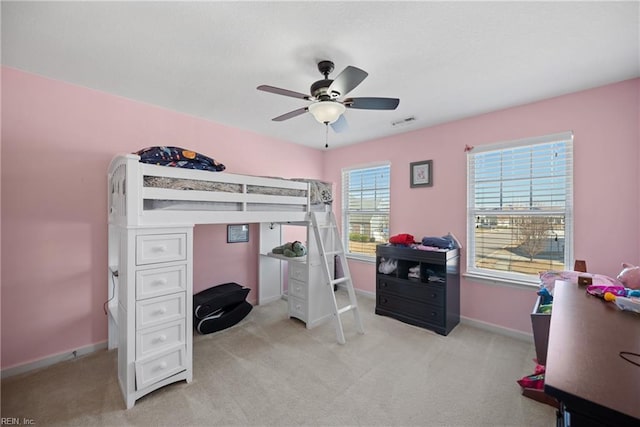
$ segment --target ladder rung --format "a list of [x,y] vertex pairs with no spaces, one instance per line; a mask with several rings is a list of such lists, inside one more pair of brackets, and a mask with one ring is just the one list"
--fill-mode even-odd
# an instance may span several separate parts
[[329,223],[330,224],[317,225],[318,228],[325,229],[332,228],[336,228],[336,225]]
[[330,283],[331,285],[335,285],[347,282],[349,279],[345,277],[341,277],[343,278],[334,279],[336,280],[331,280]]
[[357,306],[355,305],[349,305],[344,307],[343,307],[338,310],[338,314],[341,314],[346,312],[357,308]]
[[335,251],[331,251],[325,252],[325,256],[327,256],[341,254],[344,252],[341,250],[337,250]]
[[[314,229],[315,236],[319,252],[324,259],[325,278],[328,278],[333,305],[332,313],[334,318],[338,343],[344,344],[345,340],[342,322],[340,315],[348,311],[353,311],[358,333],[364,333],[364,332],[353,288],[353,283],[347,265],[345,254],[345,249],[342,243],[339,230],[334,214],[331,212],[327,218],[327,222],[319,224],[318,219],[315,215],[311,215],[311,223]],[[340,278],[332,279],[333,273],[330,268],[329,256],[339,255],[344,264],[345,276]],[[334,291],[336,285],[344,283],[349,294],[349,300],[350,304],[339,309]],[[321,233],[319,229],[332,229],[332,231]],[[333,250],[325,251],[325,238],[327,246]],[[328,240],[331,237],[337,241]]]

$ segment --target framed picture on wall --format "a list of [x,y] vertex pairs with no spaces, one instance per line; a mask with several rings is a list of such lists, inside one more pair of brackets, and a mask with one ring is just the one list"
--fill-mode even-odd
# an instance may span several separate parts
[[249,228],[248,224],[243,224],[239,225],[228,225],[227,236],[227,243],[248,242],[249,240]]
[[433,185],[433,160],[425,160],[427,161],[414,162],[410,163],[410,188],[419,187],[429,187]]

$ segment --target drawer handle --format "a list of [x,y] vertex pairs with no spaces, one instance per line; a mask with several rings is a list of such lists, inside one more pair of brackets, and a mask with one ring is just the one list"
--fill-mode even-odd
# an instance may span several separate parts
[[156,365],[157,366],[153,369],[157,371],[166,369],[167,365],[166,361],[162,361],[160,364]]
[[164,245],[157,245],[152,247],[152,252],[161,253],[166,251],[167,249],[168,248]]
[[160,315],[164,315],[167,311],[166,307],[161,307],[155,311],[155,314]]
[[165,285],[167,284],[167,280],[163,278],[164,279],[159,279],[155,280],[150,284],[153,286],[158,286]]
[[431,295],[432,298],[436,298],[437,296],[437,294],[433,293]]
[[431,317],[436,317],[436,313],[435,312],[431,312]]
[[389,302],[388,301],[386,298],[382,298],[382,302],[385,303]]
[[165,342],[167,340],[167,336],[165,334],[161,334],[163,335],[158,336],[155,341],[156,342]]
[[382,287],[387,287],[387,283],[385,282],[383,282],[382,285]]

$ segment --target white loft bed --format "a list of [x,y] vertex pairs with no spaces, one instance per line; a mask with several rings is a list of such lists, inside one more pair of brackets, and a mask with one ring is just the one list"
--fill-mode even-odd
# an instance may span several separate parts
[[[138,155],[128,154],[115,157],[108,168],[109,276],[108,309],[109,349],[118,348],[118,372],[119,382],[128,408],[132,407],[137,399],[160,387],[181,380],[192,381],[192,293],[193,227],[198,224],[260,223],[259,249],[258,304],[282,298],[282,278],[281,258],[269,254],[272,248],[281,244],[281,223],[308,226],[312,215],[318,224],[326,224],[331,214],[330,197],[324,197],[316,182],[252,176],[161,166],[141,163]],[[319,267],[320,253],[308,228],[308,252],[303,270],[296,266],[293,278],[305,281],[308,285],[304,293],[292,299],[310,304],[306,309],[289,301],[290,316],[305,319],[308,328],[331,317],[329,299]],[[177,182],[179,189],[171,188]]]
[[[129,154],[114,158],[108,170],[109,223],[122,226],[139,226],[181,224],[214,224],[287,222],[308,221],[308,212],[329,210],[328,205],[314,197],[310,182],[205,171],[162,166],[140,163],[137,155]],[[151,180],[160,181],[181,181],[194,189],[217,184],[225,188],[218,191],[186,190],[152,187],[146,181]]]
[[[260,223],[260,255],[268,255],[272,248],[281,244],[280,228],[272,224],[308,225],[311,212],[331,212],[331,185],[312,180],[294,180],[206,171],[141,163],[138,154],[117,155],[111,162],[108,171],[109,265],[111,273],[120,270],[118,257],[120,250],[116,229],[133,228],[181,226],[191,227],[198,224]],[[267,303],[280,298],[282,290],[271,285],[267,287],[264,279],[273,277],[281,264],[260,257],[259,278],[259,304]],[[110,306],[116,319],[117,300],[110,286],[109,296]],[[314,238],[308,248],[310,258],[319,258]],[[320,215],[315,218],[321,224],[327,221],[327,216]],[[183,189],[169,188],[176,182]]]

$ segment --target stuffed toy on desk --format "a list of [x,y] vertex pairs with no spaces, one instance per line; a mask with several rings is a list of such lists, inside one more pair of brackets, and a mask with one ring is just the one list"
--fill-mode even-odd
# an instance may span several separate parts
[[292,242],[288,242],[283,245],[273,248],[272,253],[277,254],[281,254],[287,257],[299,257],[303,256],[307,254],[307,250],[305,246],[299,241]]
[[638,290],[640,290],[640,267],[636,266],[626,263],[622,263],[623,269],[617,277],[618,280],[627,288]]

